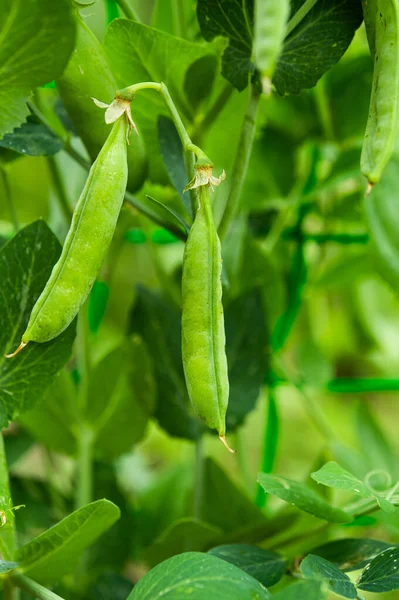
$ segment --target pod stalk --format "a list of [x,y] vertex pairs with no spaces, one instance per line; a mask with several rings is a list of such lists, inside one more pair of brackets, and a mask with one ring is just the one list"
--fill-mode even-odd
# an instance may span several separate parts
[[26,347],[28,342],[21,342],[17,349],[12,353],[11,354],[7,354],[6,353],[5,358],[11,358],[15,357],[18,353]]

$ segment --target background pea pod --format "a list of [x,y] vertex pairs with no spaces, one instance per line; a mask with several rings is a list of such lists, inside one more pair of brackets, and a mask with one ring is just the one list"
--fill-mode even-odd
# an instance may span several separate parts
[[[63,74],[56,82],[60,96],[73,124],[74,128],[84,143],[92,159],[95,160],[108,135],[108,129],[104,119],[104,113],[93,103],[92,98],[96,98],[104,102],[111,103],[118,88],[105,52],[101,44],[76,12],[77,34],[76,45],[68,64]],[[143,185],[147,172],[147,157],[141,136],[135,136],[128,150],[128,160],[129,170],[128,189],[132,192],[136,191]]]
[[222,297],[221,272],[222,268],[221,247],[214,223],[210,201],[208,185],[203,185],[198,188],[199,207],[185,247],[183,263],[182,290],[183,309],[182,318],[182,348],[183,364],[189,397],[195,410],[206,425],[217,430],[222,438],[225,434],[225,417],[228,403],[229,389],[227,362],[225,351],[225,336]]
[[54,338],[64,331],[75,317],[90,291],[110,245],[124,197],[127,180],[127,131],[128,125],[124,115],[115,123],[107,140],[92,167],[74,213],[71,225],[60,258],[54,267],[49,280],[34,306],[25,332],[22,337],[22,344],[15,353],[30,341],[47,342]]
[[371,184],[378,182],[394,150],[399,130],[399,4],[397,0],[371,0],[367,15],[376,17],[374,30],[370,18],[365,21],[370,32],[369,39],[375,47],[373,82],[369,114],[361,158],[361,170]]
[[254,40],[253,51],[255,63],[262,76],[271,79],[273,74],[276,61],[280,53],[285,34],[285,30],[290,10],[290,4],[289,0],[280,0],[277,2],[274,0],[255,0]]

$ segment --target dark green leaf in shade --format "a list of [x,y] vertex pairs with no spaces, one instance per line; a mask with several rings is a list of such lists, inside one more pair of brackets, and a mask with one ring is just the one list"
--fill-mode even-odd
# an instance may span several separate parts
[[9,471],[26,453],[30,449],[34,443],[34,439],[30,436],[28,432],[23,430],[17,430],[16,432],[9,435],[4,435],[4,441],[7,463]]
[[222,58],[222,74],[235,87],[241,92],[248,86],[249,76],[254,70],[254,66],[251,61],[252,49],[253,14],[253,0],[238,0],[234,2],[227,0],[197,0],[197,12],[198,20],[202,34],[207,41],[211,41],[218,36],[222,36],[228,38],[228,43]]
[[228,429],[232,429],[242,424],[245,418],[254,408],[264,382],[264,375],[268,367],[268,339],[266,322],[262,300],[262,294],[260,288],[255,288],[234,300],[225,310],[226,350],[229,371],[229,379],[230,387],[229,402],[226,420]]
[[327,593],[327,588],[321,581],[311,580],[302,580],[284,589],[273,595],[273,600],[325,600]]
[[75,37],[75,24],[73,16],[73,8],[70,0],[57,0],[57,10],[55,10],[53,0],[27,0],[20,2],[12,0],[12,10],[9,1],[0,3],[0,36],[1,40],[0,61],[0,138],[5,134],[10,133],[25,120],[29,113],[26,102],[32,89],[60,76],[74,47]]
[[372,560],[370,564],[365,567],[358,581],[358,588],[362,590],[377,593],[387,592],[399,589],[399,547],[393,547],[383,551]]
[[184,552],[195,551],[205,551],[212,545],[217,542],[221,534],[221,530],[202,521],[191,517],[186,517],[175,522],[162,533],[147,550],[145,554],[146,562],[153,566],[171,557]]
[[196,439],[204,429],[198,418],[193,415],[186,388],[181,357],[181,315],[180,311],[170,306],[158,295],[142,287],[138,287],[135,306],[131,315],[131,331],[140,335],[152,352],[157,390],[158,401],[155,416],[161,425],[170,435],[190,439]]
[[332,506],[323,498],[314,491],[295,481],[281,476],[260,473],[257,480],[266,492],[275,495],[283,500],[296,506],[300,509],[315,516],[320,519],[324,519],[331,522],[344,523],[352,521],[353,517],[341,509]]
[[[350,0],[319,0],[292,32],[288,36],[285,40],[282,53],[278,59],[273,81],[279,94],[298,93],[303,89],[315,86],[320,77],[334,65],[335,65],[345,52],[353,38],[355,32],[362,22],[362,11],[361,2]],[[304,4],[305,0],[295,0],[293,6],[296,11]]]
[[125,600],[131,591],[133,586],[132,582],[127,579],[118,573],[110,572],[100,575],[88,593],[87,600],[111,600]]
[[302,572],[306,578],[314,579],[318,579],[322,578],[333,592],[348,599],[356,599],[357,595],[356,588],[347,575],[331,563],[323,558],[309,554],[301,563],[300,567]]
[[213,84],[217,73],[218,63],[217,57],[214,55],[208,55],[197,59],[188,69],[185,77],[184,86],[185,93],[191,105],[198,109],[207,98],[212,90]]
[[229,545],[222,545],[211,549],[209,553],[214,555],[230,563],[235,565],[253,577],[266,587],[270,587],[276,584],[283,576],[287,567],[287,561],[280,555],[274,552],[245,544],[231,544]]
[[188,182],[182,144],[173,121],[169,118],[161,115],[158,118],[158,134],[161,154],[170,178],[173,185],[181,198],[188,213],[191,216],[190,198],[188,192],[183,192]]
[[312,549],[311,554],[319,556],[327,560],[343,571],[351,571],[360,569],[366,566],[377,554],[391,546],[390,544],[379,540],[359,538],[344,538],[327,543]]
[[120,514],[119,508],[110,501],[103,499],[89,504],[74,512],[53,527],[49,529],[18,550],[16,558],[24,575],[31,577],[41,583],[47,584],[56,582],[64,575],[72,572],[79,561],[85,549],[90,545],[119,518]]
[[371,249],[377,268],[381,274],[391,286],[396,293],[399,285],[399,238],[397,234],[397,224],[399,220],[399,205],[398,196],[399,174],[399,155],[395,154],[388,164],[379,184],[374,186],[366,201],[366,214],[372,242]]
[[220,600],[264,600],[271,597],[270,593],[257,581],[240,569],[214,556],[193,552],[188,552],[171,558],[157,566],[146,574],[138,583],[129,596],[127,600],[155,600],[159,598],[174,600],[188,597],[192,600],[201,600],[214,598]]
[[5,359],[3,355],[17,349],[27,325],[32,308],[43,289],[59,256],[61,249],[59,242],[44,222],[39,220],[23,229],[9,242],[0,249],[0,279],[2,283],[2,293],[0,297],[0,312],[3,316],[0,331],[0,425],[5,426],[12,419],[33,407],[43,395],[57,373],[70,357],[75,332],[75,323],[71,324],[64,332],[52,341],[41,344],[32,342],[21,352],[12,359]]
[[21,127],[17,128],[11,133],[5,135],[0,141],[0,147],[11,149],[23,155],[36,156],[52,156],[59,152],[63,147],[64,143],[62,139],[58,137],[46,127],[39,123],[30,121],[21,125]]

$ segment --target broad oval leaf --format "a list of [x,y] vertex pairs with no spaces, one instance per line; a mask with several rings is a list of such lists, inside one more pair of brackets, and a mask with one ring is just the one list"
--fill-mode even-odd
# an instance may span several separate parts
[[347,575],[330,562],[318,556],[308,555],[302,562],[300,566],[301,570],[305,577],[312,579],[313,578],[321,578],[325,580],[331,590],[335,593],[349,599],[356,599],[357,595],[356,588]]
[[287,567],[287,561],[280,555],[272,551],[245,544],[225,544],[211,549],[209,553],[235,565],[256,579],[266,587],[270,587],[276,584],[283,576]]
[[362,590],[377,593],[387,592],[399,589],[399,547],[392,547],[383,551],[374,558],[369,565],[365,567],[358,581],[358,588]]
[[23,124],[12,132],[4,136],[0,141],[0,147],[8,148],[22,155],[37,156],[52,156],[59,152],[64,146],[64,141],[46,127],[39,123],[30,121]]
[[16,558],[23,574],[33,578],[38,582],[48,584],[57,582],[64,575],[71,572],[79,561],[84,550],[113,525],[120,515],[120,509],[110,501],[103,499],[89,504],[77,510],[57,524],[22,547],[17,551]]
[[320,470],[311,474],[311,476],[317,483],[340,490],[346,490],[366,498],[372,495],[370,491],[365,484],[351,473],[343,468],[337,463],[334,461],[330,461],[323,466]]
[[344,538],[327,543],[312,549],[311,554],[319,556],[327,560],[343,571],[351,571],[360,569],[367,565],[377,555],[382,551],[392,546],[389,544],[380,540],[356,538]]
[[320,582],[315,580],[302,580],[284,589],[273,595],[273,600],[325,600],[327,593],[327,587]]
[[54,0],[10,0],[1,3],[0,8],[0,136],[10,132],[24,121],[29,113],[25,103],[31,90],[52,80],[61,74],[66,65],[75,43],[75,25],[71,0],[57,0],[57,7],[54,11]]
[[63,333],[50,342],[41,344],[31,342],[22,352],[12,359],[5,359],[4,354],[13,350],[19,345],[33,306],[42,291],[61,252],[61,247],[56,237],[43,221],[39,220],[21,230],[13,239],[0,249],[0,277],[2,288],[2,294],[0,298],[0,312],[3,316],[0,331],[0,425],[5,426],[7,422],[31,408],[42,397],[58,371],[62,368],[70,356],[75,333],[75,323],[71,324]]
[[204,598],[216,598],[220,600],[264,600],[272,597],[270,593],[257,581],[240,569],[214,556],[193,552],[189,552],[171,558],[155,567],[140,580],[129,596],[127,600],[155,600],[159,598],[174,600],[188,597],[192,600],[204,600]]
[[257,480],[266,492],[275,495],[283,500],[296,506],[302,510],[315,516],[320,519],[324,519],[331,522],[344,523],[352,522],[353,517],[341,509],[332,506],[314,491],[295,481],[284,477],[260,473]]

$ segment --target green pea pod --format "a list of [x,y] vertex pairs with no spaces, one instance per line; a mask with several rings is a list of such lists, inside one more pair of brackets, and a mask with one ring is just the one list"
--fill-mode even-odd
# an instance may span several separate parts
[[253,49],[254,58],[256,66],[260,72],[263,80],[269,81],[269,86],[274,72],[275,65],[282,48],[287,21],[290,13],[290,0],[255,0],[254,42]]
[[[370,104],[370,108],[361,158],[361,171],[368,179],[370,186],[379,181],[394,150],[399,130],[399,5],[398,0],[370,0],[369,15],[375,15],[375,30],[370,32],[369,38],[375,47],[373,84]],[[366,24],[370,28],[372,24],[368,20]]]
[[62,252],[43,291],[34,306],[20,346],[10,357],[14,356],[29,342],[48,342],[64,331],[76,316],[80,308],[86,299],[91,289],[102,264],[112,239],[124,197],[127,180],[127,134],[128,126],[126,118],[122,116],[114,125],[104,145],[92,167],[85,185],[74,212],[70,229],[66,238]]
[[[62,76],[57,81],[57,88],[64,105],[70,117],[76,132],[81,138],[87,149],[90,156],[94,161],[108,136],[108,128],[104,120],[104,112],[94,105],[92,97],[111,104],[118,87],[103,47],[78,14],[76,12],[77,30],[76,45],[68,64]],[[141,136],[135,136],[128,150],[128,162],[129,170],[128,189],[133,193],[140,189],[146,177],[147,171],[147,158]]]
[[224,442],[225,433],[225,417],[228,403],[229,389],[227,361],[225,351],[225,336],[222,297],[221,275],[222,267],[221,246],[214,223],[210,201],[208,184],[198,187],[199,206],[186,243],[183,262],[182,289],[182,352],[184,372],[189,396],[194,409],[208,427],[216,429]]
[[362,4],[364,20],[368,42],[372,58],[374,59],[375,51],[375,32],[377,17],[377,2],[374,0],[373,1],[367,0],[362,0]]

